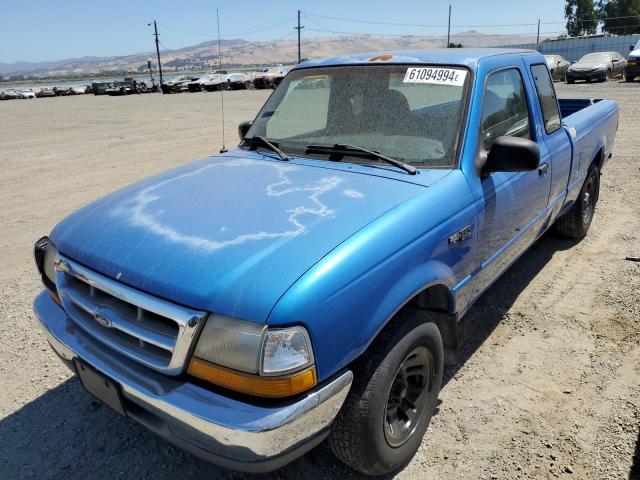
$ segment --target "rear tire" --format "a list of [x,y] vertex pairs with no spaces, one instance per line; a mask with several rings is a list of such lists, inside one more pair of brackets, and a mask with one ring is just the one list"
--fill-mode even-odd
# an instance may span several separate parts
[[347,398],[331,429],[329,443],[335,455],[349,466],[365,474],[379,476],[401,469],[410,462],[420,445],[434,411],[442,380],[444,360],[443,342],[438,328],[427,313],[419,310],[407,308],[397,314],[396,318],[385,328],[363,356],[354,363],[354,382]]
[[554,227],[556,232],[563,237],[575,239],[579,240],[585,237],[592,221],[599,195],[599,182],[600,176],[599,171],[596,165],[592,164],[589,169],[587,176],[579,195],[571,209],[556,221]]
[[634,77],[628,74],[625,74],[625,81],[628,82],[632,82],[634,81]]
[[575,82],[575,80],[571,78],[567,78],[566,80],[568,84],[574,84]]

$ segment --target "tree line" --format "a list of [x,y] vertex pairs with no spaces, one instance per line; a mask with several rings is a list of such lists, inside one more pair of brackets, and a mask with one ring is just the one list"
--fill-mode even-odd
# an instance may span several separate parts
[[640,33],[640,0],[597,0],[566,0],[565,8],[566,28],[569,36],[591,35],[596,33],[599,24],[604,32],[616,35],[623,35]]

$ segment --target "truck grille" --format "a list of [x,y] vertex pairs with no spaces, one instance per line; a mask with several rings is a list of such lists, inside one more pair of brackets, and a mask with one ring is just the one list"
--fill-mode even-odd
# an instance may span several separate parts
[[170,375],[178,375],[185,369],[195,336],[206,316],[205,312],[192,310],[161,299],[132,288],[97,273],[59,255],[56,261],[56,282],[59,296],[67,313],[73,322],[87,334],[122,354],[151,368]]

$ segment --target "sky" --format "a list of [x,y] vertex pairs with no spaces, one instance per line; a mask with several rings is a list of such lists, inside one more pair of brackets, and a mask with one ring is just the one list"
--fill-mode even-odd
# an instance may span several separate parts
[[[216,38],[216,7],[220,11],[222,39],[240,38],[251,41],[263,41],[284,38],[295,39],[298,8],[302,11],[302,38],[336,35],[343,33],[360,33],[390,35],[446,35],[449,2],[429,0],[269,0],[228,0],[224,2],[193,0],[187,2],[160,0],[82,0],[32,1],[0,0],[0,63],[48,61],[87,56],[114,56],[154,51],[153,28],[146,24],[156,19],[163,49],[177,49]],[[450,0],[452,7],[452,32],[475,30],[483,33],[500,34],[536,34],[538,18],[542,21],[541,34],[556,35],[564,31],[564,0],[499,0],[493,1],[471,0]],[[382,22],[395,25],[364,22]]]

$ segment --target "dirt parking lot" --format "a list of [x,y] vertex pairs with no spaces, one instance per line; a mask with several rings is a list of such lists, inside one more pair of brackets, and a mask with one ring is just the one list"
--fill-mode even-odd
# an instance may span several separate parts
[[[468,313],[463,362],[447,371],[439,409],[415,459],[396,479],[428,478],[640,478],[640,264],[624,260],[627,255],[640,256],[640,84],[558,85],[562,97],[604,97],[618,100],[622,113],[615,152],[603,175],[600,202],[588,237],[577,245],[547,234],[497,282]],[[40,286],[30,254],[34,240],[46,233],[65,215],[97,197],[142,178],[213,153],[221,146],[218,95],[203,93],[168,96],[98,97],[89,96],[0,102],[0,247],[3,255],[0,273],[0,479],[65,478],[239,479],[245,475],[214,467],[169,445],[145,429],[93,401],[50,350],[32,312],[31,303]],[[360,477],[337,461],[324,444],[292,464],[263,478],[329,478]],[[226,93],[227,144],[237,143],[236,125],[253,117],[269,91],[242,91]]]

